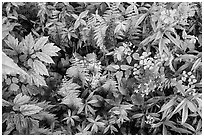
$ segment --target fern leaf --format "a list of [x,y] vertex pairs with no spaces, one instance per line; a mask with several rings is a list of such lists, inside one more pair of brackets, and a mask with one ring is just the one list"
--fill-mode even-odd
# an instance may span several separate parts
[[94,29],[94,34],[95,32],[94,37],[94,38],[96,41],[97,46],[101,48],[99,49],[104,49],[104,43],[105,33],[108,26],[107,26],[105,22],[100,22],[98,23],[97,23]]
[[113,92],[118,91],[117,86],[117,82],[112,79],[110,79],[106,81],[104,85],[103,83],[103,86],[102,86],[105,91],[112,91]]
[[82,99],[78,97],[80,92],[80,90],[76,90],[81,87],[77,84],[72,82],[72,80],[70,80],[65,82],[62,85],[62,86],[58,92],[58,93],[64,97],[65,98],[63,98],[61,103],[66,105],[69,106],[73,106],[77,108],[79,108],[82,104]]

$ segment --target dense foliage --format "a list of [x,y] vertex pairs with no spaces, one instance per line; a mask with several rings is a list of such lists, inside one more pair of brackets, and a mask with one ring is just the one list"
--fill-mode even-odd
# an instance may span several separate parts
[[90,2],[57,2],[35,3],[3,2],[2,7],[2,111],[2,130],[4,135],[29,134],[61,135],[66,134],[86,134],[90,135],[99,134],[124,135],[131,134],[148,135],[169,134],[196,135],[202,133],[202,27],[202,20],[201,3],[188,3],[180,2],[176,3],[130,2],[102,2],[98,3]]

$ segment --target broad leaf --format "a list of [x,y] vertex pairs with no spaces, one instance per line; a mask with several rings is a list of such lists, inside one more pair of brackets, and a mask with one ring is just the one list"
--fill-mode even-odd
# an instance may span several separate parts
[[26,95],[24,95],[21,93],[19,94],[15,97],[13,101],[14,105],[22,105],[28,103],[30,101],[30,97]]
[[2,73],[5,74],[20,74],[27,75],[27,73],[19,67],[18,66],[17,64],[13,62],[14,61],[3,52],[2,53]]
[[121,71],[117,71],[116,74],[115,74],[119,84],[121,83],[122,75],[123,77],[123,72]]
[[40,107],[33,104],[28,104],[30,105],[22,105],[20,108],[21,113],[26,116],[30,116],[34,114],[39,113],[43,108]]
[[42,52],[37,52],[36,55],[40,60],[45,62],[46,63],[54,63],[54,62],[50,56]]
[[31,85],[34,84],[39,87],[40,86],[47,86],[45,81],[44,77],[43,77],[39,75],[33,71],[31,71],[30,73],[29,71],[30,77],[29,78],[29,82]]
[[42,49],[45,44],[48,40],[48,37],[42,37],[38,39],[34,46],[35,51]]
[[50,43],[46,44],[42,49],[42,52],[50,56],[59,56],[57,55],[59,54],[55,53],[61,50],[59,47],[55,46],[54,45],[53,47],[54,43]]
[[41,75],[45,75],[49,76],[49,75],[48,71],[46,67],[42,62],[38,60],[34,60],[33,64],[33,68],[36,73]]
[[23,41],[26,52],[27,53],[29,54],[33,53],[33,49],[34,45],[35,42],[33,37],[31,33],[25,37],[24,41]]

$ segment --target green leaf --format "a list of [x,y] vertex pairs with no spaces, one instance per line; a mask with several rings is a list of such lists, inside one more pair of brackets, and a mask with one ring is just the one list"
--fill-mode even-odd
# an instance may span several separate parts
[[115,81],[111,79],[110,79],[106,81],[104,85],[103,83],[103,86],[102,86],[105,91],[110,91],[115,92],[113,91],[118,91],[117,88],[116,81]]
[[7,106],[5,107],[12,106],[13,104],[3,99],[2,100],[2,106]]
[[121,65],[120,68],[121,66],[121,70],[127,70],[133,67],[130,67],[132,66],[127,65]]
[[2,74],[20,74],[27,75],[27,73],[23,70],[15,63],[14,62],[14,61],[3,52],[2,53],[2,61],[3,59],[2,64]]
[[34,50],[36,51],[42,49],[45,44],[48,40],[48,37],[42,37],[38,39],[34,46]]
[[122,75],[123,77],[123,72],[121,71],[117,71],[115,74],[119,84],[121,83]]
[[49,76],[49,75],[48,71],[46,67],[42,62],[38,60],[34,60],[33,64],[33,68],[36,73],[41,75],[45,75]]
[[21,113],[26,116],[30,116],[34,114],[39,113],[43,108],[40,107],[33,104],[28,104],[30,105],[22,105],[20,108]]
[[55,46],[54,45],[53,47],[54,43],[49,43],[47,44],[42,48],[42,52],[46,54],[46,55],[53,56],[57,56],[59,55],[55,53],[61,50],[59,47]]
[[17,84],[13,83],[9,86],[9,90],[13,91],[17,91],[19,88],[19,86]]
[[[7,24],[2,24],[2,40],[7,36],[9,35],[9,32],[13,30],[14,26],[18,25],[16,24],[18,23],[10,23],[12,24],[8,23]],[[1,22],[3,23],[3,21]]]
[[134,93],[131,97],[131,99],[134,105],[142,105],[144,103],[144,99],[141,94],[137,93]]
[[86,55],[86,59],[90,62],[96,62],[97,61],[97,57],[95,53],[90,53]]
[[187,100],[186,98],[182,100],[174,110],[172,114],[173,115],[181,110],[186,104],[188,100],[188,98]]
[[167,32],[165,33],[166,35],[174,44],[180,48],[181,48],[180,45],[180,41],[179,40],[174,38],[170,33],[171,32]]
[[164,39],[162,37],[159,42],[159,52],[160,56],[162,56],[165,43],[164,44]]
[[141,15],[137,21],[135,22],[134,27],[138,27],[140,24],[145,18],[147,14],[146,12],[145,14],[141,14]]
[[86,17],[89,11],[90,10],[87,10],[83,11],[81,14],[80,12],[79,18],[83,18]]
[[5,40],[6,44],[12,49],[15,51],[18,51],[18,47],[19,49],[18,45],[18,41],[17,37],[16,39],[11,35],[9,34],[7,38],[9,40]]
[[36,55],[40,60],[45,62],[46,63],[54,63],[54,62],[50,56],[42,52],[37,52]]
[[27,125],[27,121],[26,121],[24,116],[21,114],[15,114],[13,120],[14,118],[14,122],[16,126],[16,129],[21,133],[23,129],[25,129]]
[[125,14],[131,14],[133,12],[136,14],[138,14],[138,10],[136,5],[133,3],[131,3],[131,5],[127,7],[127,8],[125,12]]
[[134,114],[132,117],[136,119],[137,118],[139,118],[145,115],[141,113],[137,114]]
[[158,113],[159,113],[166,110],[171,107],[175,104],[175,97],[171,99],[168,103],[163,105],[161,109]]
[[117,26],[115,27],[114,34],[118,34],[117,33],[119,34],[123,32],[124,31],[126,31],[127,23],[127,21],[121,21],[123,22],[118,21],[116,22]]
[[183,105],[183,107],[182,111],[183,109],[182,114],[182,120],[181,124],[183,125],[186,121],[188,117],[188,108],[186,104],[184,107]]
[[193,102],[189,101],[187,101],[187,105],[190,110],[195,113],[197,110],[196,106]]
[[132,57],[131,56],[127,56],[126,59],[129,65],[131,63],[132,59]]
[[47,86],[45,80],[43,79],[45,78],[39,75],[34,71],[29,72],[30,75],[29,82],[32,86],[33,82],[35,85],[39,87],[40,86]]
[[74,107],[79,108],[83,105],[82,100],[82,99],[77,96],[79,96],[78,91],[74,90],[69,90],[71,91],[66,92],[67,96],[63,98],[61,103],[66,105],[69,106],[76,106]]
[[191,125],[187,123],[183,123],[183,126],[190,130],[194,132],[196,132],[196,131],[193,127],[192,125],[191,127]]
[[34,46],[34,44],[35,42],[33,37],[31,33],[29,35],[25,36],[25,40],[24,38],[23,44],[25,45],[26,52],[30,54],[33,52],[32,50]]
[[21,93],[17,95],[16,96],[13,101],[14,105],[22,105],[28,103],[30,101],[30,97],[26,95],[24,95]]
[[19,82],[18,78],[14,77],[12,79],[12,83],[18,83]]
[[163,130],[162,131],[163,135],[168,135],[167,132],[166,126],[164,124],[163,126]]
[[11,79],[7,77],[5,81],[7,85],[10,85],[12,83]]
[[116,71],[120,68],[119,65],[115,65],[111,64],[109,65],[105,68],[109,71]]

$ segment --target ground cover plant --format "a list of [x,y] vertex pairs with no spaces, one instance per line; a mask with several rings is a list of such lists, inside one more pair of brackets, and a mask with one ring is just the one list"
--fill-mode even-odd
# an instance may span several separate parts
[[198,2],[187,3],[183,2],[100,2],[48,2],[44,3],[38,2],[3,2],[2,7],[2,135],[9,135],[103,135],[197,135],[202,133],[202,30],[202,4]]

